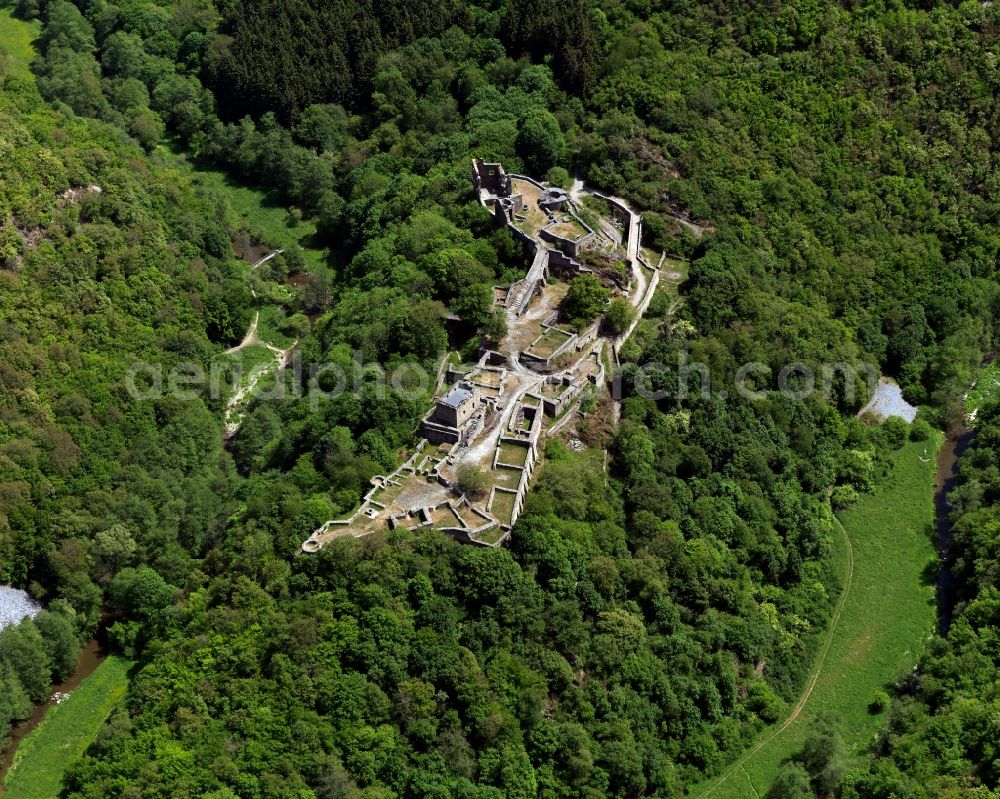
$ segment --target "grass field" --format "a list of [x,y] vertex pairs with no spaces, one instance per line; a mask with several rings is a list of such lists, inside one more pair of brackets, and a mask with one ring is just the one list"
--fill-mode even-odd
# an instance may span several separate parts
[[431,519],[433,528],[439,530],[449,528],[460,527],[462,523],[458,516],[449,507],[445,507],[432,512]]
[[492,472],[494,480],[494,484],[506,488],[516,490],[520,482],[523,470],[505,466],[497,466]]
[[182,174],[188,177],[195,186],[202,186],[214,190],[226,199],[237,217],[246,221],[252,233],[261,237],[271,247],[287,247],[296,242],[303,247],[307,269],[313,269],[326,264],[326,251],[313,243],[316,230],[315,222],[309,218],[291,226],[287,224],[286,206],[264,191],[238,183],[221,171],[208,169],[196,164],[185,154],[176,152],[166,145],[161,145],[156,151],[165,164],[174,167]]
[[476,540],[488,544],[494,544],[502,538],[505,532],[499,525],[495,525],[495,526],[484,531],[480,535],[476,537]]
[[747,753],[720,776],[698,787],[689,795],[717,799],[741,799],[766,793],[781,763],[800,750],[811,721],[822,713],[836,717],[850,754],[863,753],[886,720],[885,714],[871,715],[867,709],[877,690],[888,687],[913,666],[935,625],[934,587],[927,577],[936,571],[933,494],[934,458],[921,462],[925,448],[936,451],[941,437],[929,448],[925,442],[910,443],[895,454],[892,475],[876,495],[866,497],[839,516],[843,528],[835,529],[834,565],[848,586],[838,623],[819,654],[814,686],[792,723],[781,722],[767,729]]
[[5,781],[6,790],[5,799],[50,799],[59,795],[64,771],[75,760],[81,756],[97,734],[112,709],[124,696],[128,683],[127,673],[133,662],[116,656],[109,656],[64,702],[51,708],[40,725],[21,742]]
[[530,348],[531,352],[542,358],[546,358],[550,356],[571,337],[571,334],[557,327],[549,327],[540,338],[535,341]]
[[499,462],[513,466],[519,467],[523,467],[527,460],[529,449],[528,444],[514,441],[501,441],[499,445],[500,451]]
[[38,36],[40,32],[40,25],[39,21],[26,22],[13,17],[13,8],[3,6],[0,10],[0,52],[5,53],[10,60],[9,69],[10,74],[20,77],[31,78],[30,64],[36,55],[36,51],[32,43]]

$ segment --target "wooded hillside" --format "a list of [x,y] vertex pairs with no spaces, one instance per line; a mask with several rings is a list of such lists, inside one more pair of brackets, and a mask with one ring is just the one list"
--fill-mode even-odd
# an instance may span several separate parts
[[[829,569],[831,512],[880,487],[890,451],[948,419],[994,341],[1000,302],[997,279],[996,54],[1000,6],[782,3],[408,3],[231,2],[123,3],[20,0],[17,13],[42,20],[36,83],[8,74],[0,94],[0,389],[0,577],[66,601],[85,631],[108,605],[115,645],[140,663],[126,703],[67,779],[68,797],[676,797],[721,768],[794,703],[840,588]],[[448,349],[469,355],[501,326],[490,288],[524,274],[525,252],[474,200],[468,173],[473,155],[567,186],[574,175],[643,209],[644,245],[690,261],[678,308],[659,295],[621,354],[623,376],[671,391],[658,403],[627,390],[616,430],[609,405],[588,405],[581,455],[554,441],[509,549],[470,549],[439,535],[398,532],[337,543],[306,559],[297,548],[319,523],[353,509],[372,475],[392,470],[426,405],[369,387],[314,405],[297,396],[255,402],[227,452],[222,447],[220,402],[131,401],[120,388],[132,360],[207,362],[239,338],[251,315],[245,268],[233,259],[230,239],[252,243],[247,221],[233,218],[224,189],[193,188],[176,167],[222,169],[239,187],[256,186],[293,226],[306,217],[316,228],[260,278],[277,297],[279,278],[312,263],[280,313],[295,316],[303,359],[350,366],[356,355],[387,368],[412,359],[432,372]],[[969,603],[948,644],[937,643],[926,668],[948,675],[913,687],[874,766],[855,771],[855,795],[920,795],[920,780],[973,797],[975,780],[996,787],[988,734],[961,744],[961,729],[989,730],[988,705],[951,680],[966,671],[990,691],[988,533],[989,415],[957,531]],[[711,366],[714,387],[730,389],[740,364],[869,362],[899,380],[909,400],[924,406],[916,425],[867,426],[853,416],[866,397],[860,384],[794,400],[761,379],[762,401],[719,395],[678,399],[679,355]],[[463,318],[458,332],[445,330],[447,310]]]

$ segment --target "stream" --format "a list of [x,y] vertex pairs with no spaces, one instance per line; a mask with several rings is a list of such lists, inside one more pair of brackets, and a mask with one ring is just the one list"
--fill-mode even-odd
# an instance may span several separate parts
[[92,638],[81,651],[79,663],[76,670],[63,682],[52,686],[50,690],[50,698],[45,702],[34,707],[29,718],[12,729],[10,733],[10,740],[0,753],[0,795],[4,794],[3,781],[12,762],[19,743],[31,732],[39,726],[49,708],[57,704],[56,696],[62,694],[70,694],[88,677],[94,672],[107,655],[105,648],[98,638]]
[[946,635],[951,622],[955,604],[955,585],[950,569],[951,555],[950,550],[951,528],[949,516],[952,507],[948,497],[956,484],[959,460],[973,438],[974,430],[958,422],[949,429],[945,439],[937,454],[934,495],[937,541],[939,553],[939,563],[936,581],[937,588],[939,632],[942,636]]

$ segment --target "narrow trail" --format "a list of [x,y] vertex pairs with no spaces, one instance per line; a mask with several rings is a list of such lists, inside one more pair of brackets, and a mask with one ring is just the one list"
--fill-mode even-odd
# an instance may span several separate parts
[[[646,294],[648,283],[644,269],[638,259],[633,265],[633,276],[635,279],[635,287],[630,293],[630,301],[634,308],[638,308]],[[654,269],[654,275],[656,274]]]
[[744,771],[756,795],[757,791],[744,765],[761,749],[782,733],[798,719],[809,700],[823,670],[824,664],[852,586],[855,565],[853,545],[850,536],[837,517],[833,514],[834,525],[841,533],[847,546],[849,557],[849,566],[845,584],[831,620],[829,630],[822,646],[814,669],[798,701],[784,721],[762,739],[751,749],[734,762],[706,789],[696,795],[698,799],[709,796],[722,785],[740,768]]
[[[275,352],[281,351],[271,345],[258,339],[256,333],[259,321],[260,312],[259,309],[255,311],[254,317],[243,338],[239,344],[227,350],[225,354],[229,355],[237,353],[244,348],[254,344],[262,344]],[[280,254],[284,251],[281,247],[264,256],[253,264],[248,275],[248,283],[252,278],[254,271],[263,264]],[[255,290],[251,284],[250,288],[253,299],[257,301],[257,295]]]
[[[240,406],[248,396],[251,396],[258,383],[272,369],[272,364],[261,364],[251,370],[249,381],[244,385],[240,385],[226,403],[224,412],[225,438],[229,439],[238,431],[243,419],[237,412]],[[225,355],[235,355],[245,348],[255,345],[263,346],[275,355],[275,364],[278,371],[284,368],[290,355],[298,344],[297,339],[285,350],[259,338],[257,332],[261,310],[257,309],[251,322],[243,338],[239,344],[225,351]],[[259,259],[251,267],[248,276],[248,282],[252,280],[253,274],[259,267],[284,251],[282,248],[277,248]],[[257,302],[258,296],[251,283],[250,288],[253,299]]]
[[544,381],[544,377],[531,372],[533,379],[525,381],[506,398],[506,404],[496,424],[481,440],[473,442],[472,445],[456,456],[456,467],[465,463],[479,466],[496,448],[498,440],[504,435],[508,427],[511,417],[518,406],[519,400],[527,393],[538,388]]
[[[641,321],[654,295],[659,283],[660,277],[660,270],[654,270],[651,280],[647,283],[643,274],[641,282],[642,286],[641,293],[638,288],[631,299],[635,310],[634,317],[627,330],[616,339],[612,345],[616,360],[618,360],[618,353],[621,347],[631,336]],[[675,306],[671,306],[669,317],[673,312]],[[642,270],[638,267],[637,274],[641,274]]]
[[291,352],[295,345],[288,350],[284,351],[269,347],[269,349],[277,350],[275,364],[260,364],[253,368],[250,373],[250,378],[246,385],[241,385],[227,401],[224,415],[225,423],[225,438],[230,438],[239,430],[242,420],[236,413],[243,401],[252,394],[257,385],[264,376],[270,372],[273,365],[280,371],[286,364],[287,355]]
[[673,211],[668,210],[664,213],[682,226],[688,229],[696,238],[701,238],[707,232],[714,232],[714,228],[696,223]]
[[[715,233],[715,228],[710,225],[703,225],[693,221],[686,215],[678,212],[669,207],[659,209],[662,214],[669,217],[691,232],[696,238],[700,238],[707,233]],[[570,197],[576,202],[581,194],[589,193],[607,197],[621,204],[630,210],[635,218],[636,214],[626,200],[599,192],[589,187],[579,178],[575,178],[569,190]]]
[[257,310],[252,321],[243,338],[239,344],[225,351],[225,354],[230,355],[235,354],[241,350],[257,342],[256,332],[259,320],[259,310]]

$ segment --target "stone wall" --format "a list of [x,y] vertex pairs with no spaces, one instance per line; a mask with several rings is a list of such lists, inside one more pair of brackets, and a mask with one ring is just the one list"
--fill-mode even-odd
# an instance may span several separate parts
[[498,196],[509,196],[510,190],[510,178],[500,163],[489,163],[475,158],[472,163],[472,172],[473,184],[477,190],[484,189]]
[[607,202],[615,218],[619,220],[623,225],[623,243],[626,243],[629,232],[629,226],[632,212],[621,202],[609,196],[593,190],[592,195]]
[[583,247],[594,239],[596,234],[591,230],[584,235],[575,240],[566,238],[554,233],[547,228],[542,228],[539,232],[540,238],[552,244],[560,251],[571,258],[575,258]]
[[450,443],[457,443],[460,439],[460,431],[455,427],[439,423],[431,419],[425,418],[421,424],[421,435],[433,444]]

